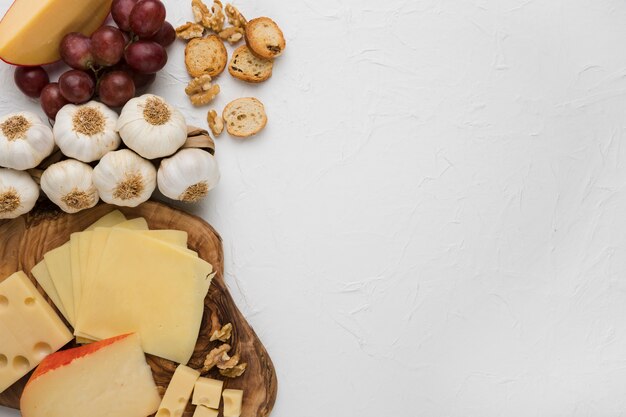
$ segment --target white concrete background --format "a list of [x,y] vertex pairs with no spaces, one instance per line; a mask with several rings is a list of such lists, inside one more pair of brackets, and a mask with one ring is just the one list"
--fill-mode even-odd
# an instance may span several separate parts
[[[253,87],[223,75],[218,79],[223,91],[215,106],[220,109],[233,98],[254,95],[266,103],[270,122],[260,137],[243,141],[223,136],[216,142],[224,180],[206,202],[190,209],[212,223],[225,239],[226,279],[238,303],[266,345],[276,365],[280,387],[274,417],[316,417],[320,415],[365,417],[626,416],[626,145],[626,3],[620,0],[388,0],[236,1],[246,16],[269,15],[280,23],[288,39],[286,54],[277,61],[272,80]],[[204,124],[206,109],[193,109],[184,95],[183,44],[173,47],[167,70],[159,76],[155,91],[178,104],[192,123]],[[1,66],[1,113],[37,107],[13,87],[11,67]],[[187,1],[168,1],[169,19],[178,25],[191,17]],[[0,0],[3,11],[10,1]]]

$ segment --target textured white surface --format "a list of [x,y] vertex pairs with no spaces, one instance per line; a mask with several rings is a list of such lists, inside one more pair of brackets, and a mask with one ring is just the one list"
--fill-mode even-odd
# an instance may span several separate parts
[[[248,17],[266,14],[276,19],[288,37],[287,53],[277,61],[273,78],[266,84],[251,87],[222,74],[218,109],[235,97],[255,95],[267,104],[269,127],[257,138],[243,141],[223,136],[217,142],[223,180],[208,201],[192,209],[218,228],[224,239],[227,281],[240,306],[273,356],[279,375],[279,397],[273,416],[443,417],[538,416],[617,416],[626,414],[626,146],[620,145],[626,134],[626,3],[619,0],[396,0],[380,1],[280,0],[236,2]],[[192,123],[204,124],[205,110],[193,110],[184,95],[183,47],[179,44],[172,50],[167,72],[159,76],[156,92],[179,104]],[[35,106],[13,88],[10,68],[1,66],[1,113]],[[168,1],[170,19],[178,25],[191,17],[186,1]]]

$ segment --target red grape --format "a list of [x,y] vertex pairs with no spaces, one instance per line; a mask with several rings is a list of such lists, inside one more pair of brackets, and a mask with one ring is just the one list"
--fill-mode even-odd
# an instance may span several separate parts
[[117,25],[120,29],[126,32],[130,32],[131,29],[130,24],[130,15],[134,7],[138,0],[114,0],[111,7],[111,14],[113,19]]
[[129,66],[135,71],[146,74],[156,73],[164,67],[167,62],[167,53],[163,47],[156,42],[148,41],[138,41],[126,47],[125,55],[125,59]]
[[149,74],[143,74],[133,71],[132,70],[131,76],[132,74],[133,81],[135,85],[136,89],[140,89],[146,87],[154,82],[156,78],[156,74],[155,73]]
[[91,35],[91,50],[97,64],[104,66],[112,66],[119,62],[123,56],[126,42],[122,33],[119,29],[112,26],[103,26]]
[[164,47],[170,46],[176,39],[176,33],[174,28],[169,22],[165,21],[160,29],[150,40],[158,43]]
[[98,89],[100,100],[105,104],[111,107],[118,107],[122,106],[135,95],[135,86],[131,75],[123,71],[113,71],[106,74],[101,78]]
[[19,89],[26,95],[33,98],[38,98],[40,95],[42,90],[49,82],[49,77],[46,71],[40,66],[34,67],[19,67],[15,69],[14,78],[15,82]]
[[82,71],[76,70],[70,70],[62,74],[59,80],[59,87],[62,95],[70,102],[74,104],[80,104],[88,101],[93,96],[95,88],[95,83],[92,77],[88,74]]
[[58,83],[51,83],[44,87],[41,93],[40,98],[42,108],[46,114],[50,119],[55,119],[58,112],[62,107],[70,103],[62,96]]
[[82,34],[75,31],[64,36],[60,45],[60,54],[63,61],[72,68],[82,70],[87,70],[93,65],[95,60],[91,50],[91,39]]
[[163,25],[166,15],[166,8],[160,0],[139,0],[133,9],[130,15],[130,26],[133,32],[142,39],[146,39],[155,35]]

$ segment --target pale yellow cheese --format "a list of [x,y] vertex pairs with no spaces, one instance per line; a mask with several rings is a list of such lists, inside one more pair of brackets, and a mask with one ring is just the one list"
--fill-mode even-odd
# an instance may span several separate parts
[[59,59],[59,45],[64,35],[71,32],[79,32],[89,36],[103,23],[111,8],[111,0],[16,0],[10,8],[0,24],[0,58],[15,65],[31,66],[51,63]]
[[0,319],[2,334],[0,341],[0,393],[6,389],[40,363],[47,355],[58,350],[72,339],[72,335],[59,317],[24,273],[19,271],[0,283]]
[[57,291],[51,278],[46,265],[45,260],[43,260],[36,265],[35,265],[31,271],[32,274],[40,285],[56,306],[57,308],[69,323],[69,317],[62,303],[59,295]]
[[242,408],[243,398],[243,390],[229,389],[225,389],[222,394],[224,402],[224,408],[223,413],[224,417],[240,417]]
[[194,412],[193,417],[218,417],[219,411],[202,406],[197,406]]
[[141,337],[144,351],[151,354],[183,364],[187,363],[192,355],[198,335],[204,308],[204,301],[212,276],[212,266],[199,258],[190,254],[187,249],[179,248],[132,231],[120,229],[110,229],[107,242],[103,250],[97,272],[90,279],[85,289],[75,330],[77,335],[91,335],[100,339],[136,331]]
[[220,404],[221,396],[224,382],[208,378],[199,378],[195,385],[192,402],[193,405],[199,405],[214,409],[218,409]]
[[73,286],[71,270],[71,254],[70,245],[66,243],[44,255],[45,262],[50,276],[59,295],[61,301],[67,313],[70,324],[75,325],[75,310],[74,303]]
[[[51,266],[46,262],[46,255],[43,260],[33,268],[32,272],[36,279],[49,296],[66,319],[72,324],[75,322],[74,293],[75,284],[73,279],[72,250],[69,242],[46,254],[50,260]],[[126,220],[124,216],[120,211],[115,210],[101,218],[87,228],[87,230],[92,230],[98,227],[110,227]]]
[[156,417],[165,417],[182,416],[188,403],[195,384],[200,376],[199,372],[184,365],[179,365],[174,374],[164,395],[158,410]]

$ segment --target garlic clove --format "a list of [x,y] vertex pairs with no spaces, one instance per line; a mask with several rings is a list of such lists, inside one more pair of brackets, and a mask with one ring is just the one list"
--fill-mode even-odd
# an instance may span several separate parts
[[187,126],[184,117],[181,112],[169,104],[162,98],[155,95],[147,94],[130,100],[123,108],[117,123],[117,128],[122,139],[127,146],[143,157],[149,159],[161,158],[171,155],[181,148],[187,138]]
[[39,187],[27,172],[4,168],[0,168],[0,219],[10,219],[15,218],[32,210],[39,196]]
[[41,188],[48,198],[65,212],[70,213],[75,213],[88,208],[94,207],[100,199],[96,188],[93,182],[93,168],[86,164],[75,160],[65,160],[52,165],[45,170],[41,178]]
[[51,154],[54,148],[54,140],[53,133],[49,126],[44,123],[36,114],[28,112],[11,113],[0,118],[0,166],[20,170],[25,170],[33,168],[39,165],[45,158]]
[[92,101],[82,105],[67,104],[58,112],[54,128],[54,137],[56,142],[63,154],[80,161],[89,163],[100,159],[107,153],[118,148],[121,142],[117,129],[118,114],[103,104],[96,101]]
[[126,149],[108,153],[103,157],[94,169],[94,182],[101,199],[107,203],[121,206],[134,207],[148,200],[151,196],[156,187],[156,168],[148,161],[142,158],[130,150]]
[[215,157],[209,153],[200,149],[189,148],[181,150],[173,156],[162,161],[157,174],[158,187],[161,193],[170,199],[186,202],[196,202],[206,197],[209,191],[217,185],[220,179],[220,171]]

